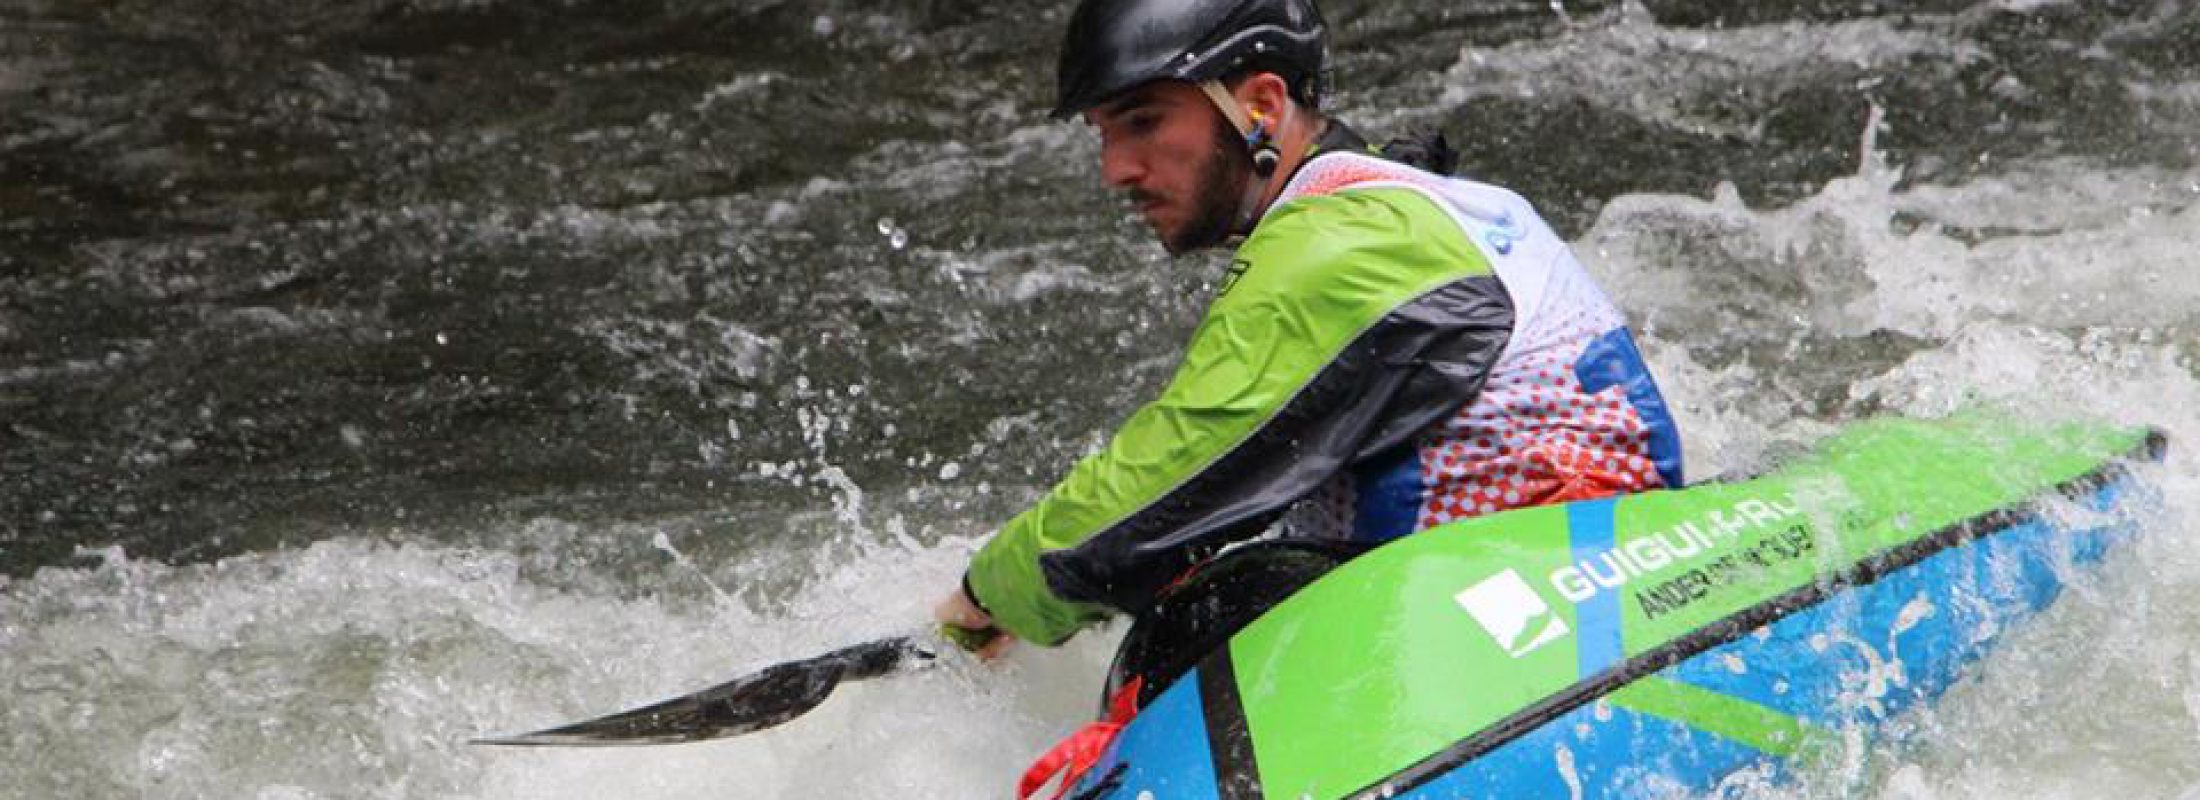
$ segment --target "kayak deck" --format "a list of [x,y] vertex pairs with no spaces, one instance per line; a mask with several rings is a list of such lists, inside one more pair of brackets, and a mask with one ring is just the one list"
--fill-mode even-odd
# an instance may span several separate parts
[[1338,569],[1254,622],[1144,709],[1077,789],[1078,798],[1419,797],[1631,797],[1708,789],[1737,770],[1810,764],[1855,728],[1869,729],[1941,694],[2012,625],[2052,603],[2073,567],[2094,563],[2136,530],[2150,494],[2123,465],[2160,454],[2165,440],[2151,431],[2085,425],[2025,426],[1988,413],[1932,422],[1893,420],[1861,424],[1790,467],[1759,479],[1523,510],[1455,523],[1393,542]]

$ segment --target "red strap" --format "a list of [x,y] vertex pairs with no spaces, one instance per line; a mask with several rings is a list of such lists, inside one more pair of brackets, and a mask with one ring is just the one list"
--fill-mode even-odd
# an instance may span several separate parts
[[1143,679],[1134,679],[1111,696],[1108,714],[1102,719],[1086,725],[1059,742],[1032,764],[1019,781],[1017,798],[1029,800],[1059,773],[1064,773],[1050,800],[1058,800],[1097,764],[1115,738],[1136,713],[1136,702]]

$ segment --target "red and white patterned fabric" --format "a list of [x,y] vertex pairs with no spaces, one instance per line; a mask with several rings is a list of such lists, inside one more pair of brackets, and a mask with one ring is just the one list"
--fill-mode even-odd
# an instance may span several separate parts
[[[1407,188],[1426,194],[1449,213],[1488,261],[1514,303],[1515,321],[1511,339],[1480,394],[1454,416],[1423,436],[1417,456],[1421,490],[1415,530],[1510,509],[1639,491],[1667,485],[1653,454],[1653,424],[1622,385],[1584,386],[1580,366],[1596,344],[1626,337],[1622,315],[1558,237],[1521,197],[1502,188],[1439,176],[1375,157],[1333,153],[1314,160],[1296,175],[1272,209],[1304,196],[1378,188]],[[1291,534],[1352,537],[1365,476],[1343,475],[1300,503],[1285,519]],[[1678,475],[1677,439],[1661,409],[1654,417],[1674,446],[1671,475]],[[1636,371],[1642,368],[1628,338],[1626,350]]]

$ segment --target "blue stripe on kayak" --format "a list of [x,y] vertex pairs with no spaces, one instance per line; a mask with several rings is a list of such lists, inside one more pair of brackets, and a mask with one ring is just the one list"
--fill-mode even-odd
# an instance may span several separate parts
[[1216,800],[1219,796],[1196,673],[1185,675],[1142,710],[1121,733],[1108,752],[1079,784],[1078,792],[1087,792],[1127,760],[1119,787],[1103,796],[1111,800],[1132,800],[1146,793],[1148,797],[1190,800]]
[[[1617,589],[1607,588],[1575,606],[1579,630],[1578,661],[1579,676],[1585,678],[1598,674],[1618,664],[1624,655],[1620,623],[1621,605]],[[1573,559],[1578,563],[1591,563],[1616,546],[1615,525],[1617,497],[1576,502],[1567,506]]]
[[[1668,669],[1666,677],[1780,711],[1814,725],[1835,728],[1871,722],[1940,696],[1964,674],[1966,665],[1984,656],[2009,631],[2053,602],[2065,586],[2066,568],[2099,562],[2112,545],[2139,533],[2131,509],[2115,510],[2129,484],[2120,480],[2076,500],[2080,505],[2122,516],[2096,525],[2069,528],[2051,519],[2027,518],[2010,527],[1952,547],[1867,585],[1854,587],[1768,626],[1768,634],[1745,636]],[[1855,693],[1855,676],[1875,674],[1890,659],[1900,660],[1904,679],[1866,705],[1841,699]]]
[[[2068,527],[2055,518],[2033,518],[1954,547],[1866,584],[1849,587],[1819,604],[1770,624],[1767,635],[1753,634],[1690,657],[1659,675],[1773,709],[1819,727],[1876,729],[1886,719],[1938,699],[2007,633],[2050,603],[2063,587],[2067,567],[2095,563],[2115,544],[2139,533],[2133,513],[2143,513],[2149,498],[2127,496],[2146,487],[2118,480],[2076,499],[2079,505],[2117,517]],[[1574,709],[1544,725],[1399,796],[1397,800],[1507,800],[1524,797],[1571,797],[1583,800],[1625,800],[1714,794],[1736,769],[1764,768],[1764,781],[1777,785],[1798,765],[1717,734],[1600,700]],[[1903,679],[1870,703],[1856,702],[1856,677],[1885,669],[1888,659],[1899,659]],[[1580,606],[1584,673],[1599,630],[1590,602]],[[1573,519],[1576,560],[1602,552],[1587,543],[1595,520]]]
[[[1605,703],[1593,703],[1578,708],[1454,770],[1398,796],[1396,800],[1518,800],[1522,798],[1577,798],[1581,800],[1649,800],[1707,793],[1717,787],[1717,779],[1745,767],[1767,763],[1767,755],[1744,744],[1681,723]],[[1768,777],[1781,775],[1775,768]]]

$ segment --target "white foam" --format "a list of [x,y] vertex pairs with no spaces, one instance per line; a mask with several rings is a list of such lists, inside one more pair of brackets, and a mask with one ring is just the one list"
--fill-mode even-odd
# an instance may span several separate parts
[[524,750],[468,746],[466,739],[569,721],[691,691],[777,662],[922,627],[930,597],[952,585],[968,541],[923,551],[843,545],[853,555],[771,613],[740,606],[581,594],[534,583],[513,554],[345,539],[198,567],[170,568],[115,555],[101,568],[45,571],[0,595],[0,683],[12,691],[0,714],[13,764],[36,753],[42,768],[31,785],[9,784],[26,796],[391,797],[694,797],[807,795],[849,797],[998,795],[1036,749],[1088,713],[1104,663],[1104,634],[1062,651],[1024,650],[996,668],[959,661],[929,672],[849,685],[816,711],[765,735],[685,746],[599,750]]
[[[0,765],[29,764],[0,790],[21,797],[1000,797],[1029,760],[1089,715],[1111,637],[1089,634],[1061,652],[1025,648],[999,668],[966,664],[850,686],[813,713],[772,731],[715,743],[615,750],[505,750],[466,746],[465,739],[564,722],[678,694],[775,663],[922,626],[928,603],[953,583],[972,542],[926,545],[904,536],[777,544],[771,563],[688,567],[666,554],[661,581],[626,581],[580,546],[560,550],[555,519],[522,529],[504,551],[429,544],[419,531],[343,538],[201,566],[167,567],[113,553],[100,565],[0,583]],[[2153,471],[2171,506],[2160,526],[2041,621],[2017,629],[1986,670],[1934,711],[1922,742],[1878,752],[1852,738],[1841,768],[1783,789],[1744,775],[1734,784],[1746,797],[2190,797],[2200,782],[2200,614],[2200,548],[2191,548],[2200,477],[2200,384],[2189,361],[2200,282],[2188,256],[2200,225],[2200,174],[2056,160],[2028,164],[1967,186],[1906,187],[1876,162],[1787,208],[1748,208],[1733,191],[1709,198],[1641,195],[1613,198],[1578,249],[1646,333],[1644,347],[1679,418],[1696,475],[1757,464],[1783,442],[1815,440],[1835,428],[1769,388],[1776,368],[1693,356],[1744,336],[1859,337],[1884,328],[1917,338],[1921,349],[1845,387],[1856,402],[1925,416],[1984,399],[2050,416],[2087,415],[2164,427],[2174,439],[2169,464]],[[1481,96],[1574,94],[1671,124],[1749,135],[1733,122],[1689,117],[1673,91],[1706,92],[1839,62],[1884,66],[1922,55],[1969,57],[1962,46],[1924,29],[1877,22],[1667,31],[1637,16],[1585,27],[1556,42],[1462,53],[1447,103]],[[651,369],[701,363],[691,385],[759,375],[777,366],[778,344],[733,321],[706,318],[589,331]],[[1090,163],[1090,135],[1069,124],[1015,128],[994,146],[928,151],[895,187],[915,190],[1063,150],[1064,172]],[[654,205],[619,212],[566,208],[519,220],[494,217],[469,234],[509,241],[668,238],[678,230]],[[1013,299],[1101,289],[1069,263],[1002,291]],[[841,199],[859,186],[819,177],[790,196],[805,204]],[[788,210],[698,200],[694,212],[785,220]],[[843,501],[828,514],[865,518],[864,492],[817,471]],[[700,569],[725,593],[664,591]],[[789,583],[789,593],[748,591],[739,580],[763,572]],[[999,520],[939,518],[926,525],[977,531]],[[904,151],[884,146],[863,163],[883,174]],[[72,362],[42,369],[91,372],[101,364]],[[2190,84],[2139,88],[2193,97]],[[45,378],[23,367],[0,384]],[[999,258],[1052,257],[1042,246]]]
[[[1934,416],[1971,403],[1998,403],[2040,418],[2088,417],[2160,427],[2172,437],[2168,462],[2143,470],[2164,492],[2168,507],[2139,543],[2078,583],[2046,617],[1999,633],[2010,638],[1938,707],[1896,726],[1907,734],[1873,744],[1854,736],[1832,769],[1805,774],[1802,785],[1744,784],[1739,796],[1755,798],[2188,797],[2200,780],[2190,753],[2200,742],[2200,673],[2191,658],[2200,630],[2187,610],[2200,600],[2200,559],[2191,547],[2200,477],[2200,386],[2190,354],[2200,314],[2200,276],[2186,263],[2200,218],[2200,175],[2057,160],[2024,165],[2004,178],[1957,187],[1904,187],[1873,164],[1790,207],[1753,210],[1729,192],[1711,199],[1642,195],[1616,198],[1581,243],[1584,257],[1638,319],[1654,323],[1645,348],[1680,419],[1696,475],[1751,461],[1771,442],[1818,439],[1826,429],[1775,387],[1781,377],[1744,359],[1712,368],[1691,358],[1692,347],[1714,350],[1734,336],[1853,337],[1888,329],[1918,338],[1916,352],[1848,385],[1851,401],[1904,414]],[[1807,372],[1807,362],[1772,367]]]
[[1704,101],[1704,96],[1748,86],[1752,92],[1777,92],[1781,84],[1800,83],[1831,69],[1901,69],[1901,64],[1922,56],[1935,56],[1962,63],[1985,57],[1982,51],[1919,22],[1900,24],[1884,19],[1809,24],[1797,22],[1718,29],[1662,27],[1637,5],[1629,2],[1562,37],[1521,41],[1493,48],[1465,47],[1442,81],[1442,95],[1434,110],[1448,110],[1485,96],[1550,101],[1573,98],[1681,130],[1754,140],[1758,123],[1718,118],[1691,109],[1720,108],[1722,103]]

